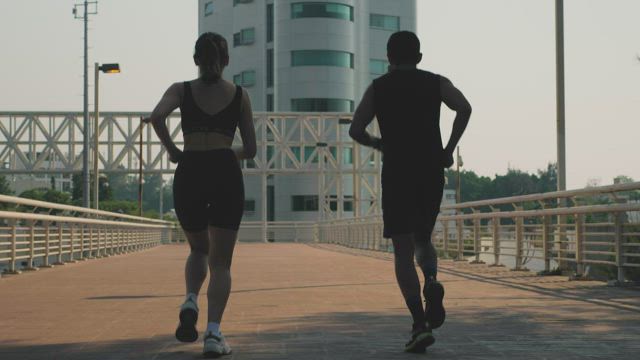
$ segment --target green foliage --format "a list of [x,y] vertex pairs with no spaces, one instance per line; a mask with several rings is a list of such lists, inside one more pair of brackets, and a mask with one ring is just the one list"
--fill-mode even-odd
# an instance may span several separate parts
[[68,193],[50,189],[46,188],[37,188],[35,189],[27,190],[21,193],[19,197],[42,201],[55,203],[69,205],[71,204],[71,195]]
[[5,195],[13,195],[13,192],[10,187],[9,183],[5,177],[0,175],[0,194]]
[[138,214],[138,209],[137,202],[128,200],[110,200],[106,201],[100,201],[99,205],[101,210],[125,214],[136,215]]
[[[109,188],[112,189],[112,198],[120,200],[130,200],[137,203],[138,197],[138,177],[134,175],[122,174],[111,174],[109,177]],[[143,176],[143,208],[145,211],[150,210],[158,211],[159,207],[161,183],[162,177],[158,174]],[[164,209],[169,209],[173,207],[172,182],[166,183],[162,186],[163,192],[163,197]]]
[[[536,174],[531,174],[515,169],[509,169],[506,174],[502,175],[496,174],[493,179],[483,176],[478,176],[475,172],[468,170],[461,171],[460,175],[461,181],[461,201],[465,202],[529,194],[547,192],[556,190],[557,175],[555,164],[548,164],[547,168],[543,170],[538,170]],[[457,183],[457,175],[455,170],[447,169],[445,173],[448,183],[446,188],[451,189],[456,189]]]

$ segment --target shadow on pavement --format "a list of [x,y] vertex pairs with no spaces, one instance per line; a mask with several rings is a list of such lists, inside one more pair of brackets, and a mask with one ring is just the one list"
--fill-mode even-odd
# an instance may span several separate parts
[[[640,325],[634,320],[609,320],[544,318],[507,307],[500,311],[482,311],[466,308],[450,315],[444,326],[435,332],[437,342],[425,355],[407,354],[400,351],[408,336],[410,321],[408,316],[361,312],[345,313],[326,313],[310,316],[291,318],[279,318],[263,323],[262,330],[225,334],[235,353],[227,359],[464,359],[529,359],[558,358],[569,359],[602,358],[631,359],[637,348],[637,342]],[[173,339],[172,329],[167,329],[168,334],[143,338],[115,341],[98,341],[87,343],[32,345],[0,341],[0,360],[25,359],[200,359],[201,343],[181,344]]]

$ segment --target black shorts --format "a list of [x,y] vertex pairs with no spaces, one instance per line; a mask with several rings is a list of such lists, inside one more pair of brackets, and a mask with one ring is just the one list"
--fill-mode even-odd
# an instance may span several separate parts
[[382,200],[383,220],[384,226],[383,235],[386,239],[396,235],[416,233],[431,233],[435,224],[436,219],[439,212],[443,194],[444,180],[444,172],[442,167],[432,167],[426,170],[408,172],[404,169],[395,171],[385,163],[382,174]]
[[175,173],[173,185],[174,207],[179,221],[184,231],[197,232],[207,229],[207,225],[232,230],[238,230],[243,213],[244,201],[244,188],[242,172],[237,158],[231,149],[218,149],[207,151],[186,151],[181,158]]

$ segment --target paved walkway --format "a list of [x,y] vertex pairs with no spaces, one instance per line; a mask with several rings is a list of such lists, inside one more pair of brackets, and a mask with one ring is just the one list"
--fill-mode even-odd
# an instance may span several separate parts
[[[447,323],[436,333],[437,343],[424,355],[404,354],[400,350],[407,337],[410,320],[395,284],[389,255],[324,245],[272,244],[243,244],[238,246],[234,266],[234,288],[222,328],[235,351],[233,359],[530,359],[635,358],[640,351],[640,290],[612,288],[598,282],[568,282],[565,277],[537,277],[527,273],[450,261],[441,261],[441,278],[446,288]],[[183,264],[188,248],[183,245],[167,245],[144,252],[78,263],[0,279],[0,359],[195,359],[200,357],[201,343],[181,344],[173,339],[178,307],[183,297]],[[205,309],[206,299],[201,295],[200,307]]]

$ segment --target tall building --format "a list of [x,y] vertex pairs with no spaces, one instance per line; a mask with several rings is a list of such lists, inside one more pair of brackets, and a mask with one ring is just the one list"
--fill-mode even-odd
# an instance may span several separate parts
[[[351,113],[372,80],[387,71],[386,44],[390,35],[399,30],[416,31],[416,0],[318,0],[314,1],[294,0],[199,0],[199,33],[216,32],[225,37],[229,44],[230,62],[223,77],[244,87],[249,94],[255,111],[280,112],[326,112]],[[319,197],[323,182],[317,175],[309,173],[271,175],[265,179],[255,176],[245,176],[246,197],[244,221],[262,220],[275,221],[313,221],[323,218],[323,209]],[[372,207],[358,195],[359,203],[354,203],[354,178],[337,176],[342,191],[328,190],[331,211],[338,211],[341,216],[353,216],[355,206]],[[339,139],[324,139],[330,142],[328,150],[338,161],[341,169],[354,169],[352,140],[342,131]],[[290,149],[298,159],[316,168],[318,158],[313,147],[300,147],[292,145]],[[267,152],[267,161],[274,155]],[[330,145],[339,141],[342,145]]]
[[199,0],[199,33],[211,31],[221,34],[228,40],[231,60],[229,66],[225,71],[225,77],[246,88],[251,97],[255,111],[351,112],[372,79],[386,72],[388,64],[386,58],[386,43],[392,33],[401,30],[416,31],[416,0],[343,0],[321,1],[281,0]]

